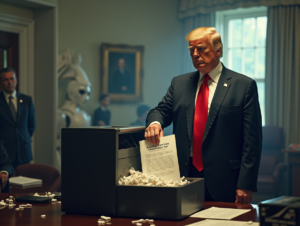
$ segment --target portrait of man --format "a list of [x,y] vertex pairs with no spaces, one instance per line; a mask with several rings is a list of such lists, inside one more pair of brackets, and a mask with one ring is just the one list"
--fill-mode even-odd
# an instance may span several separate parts
[[134,94],[135,92],[135,54],[127,53],[116,53],[112,52],[109,56],[109,82],[108,80],[109,86],[109,93],[124,94]]

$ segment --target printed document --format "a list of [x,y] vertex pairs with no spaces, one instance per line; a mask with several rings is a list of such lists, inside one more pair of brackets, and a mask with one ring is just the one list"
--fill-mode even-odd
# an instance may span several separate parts
[[216,219],[220,219],[229,220],[245,213],[250,211],[250,209],[239,209],[227,208],[211,207],[211,208],[204,210],[198,212],[190,216],[191,217],[205,218]]
[[143,173],[156,176],[163,179],[168,180],[180,181],[180,176],[178,160],[176,144],[175,135],[169,135],[171,136],[161,137],[159,145],[154,145],[147,141],[146,140],[140,141],[140,148],[142,165],[142,169]]
[[222,220],[206,220],[202,221],[186,225],[187,226],[259,226],[259,223],[257,222],[250,222],[240,221]]

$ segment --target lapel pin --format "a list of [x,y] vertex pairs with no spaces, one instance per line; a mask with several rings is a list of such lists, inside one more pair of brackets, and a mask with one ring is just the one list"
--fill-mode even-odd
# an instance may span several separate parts
[[20,103],[24,102],[22,101],[24,100],[20,99]]
[[227,83],[224,83],[224,86],[227,87],[228,86]]

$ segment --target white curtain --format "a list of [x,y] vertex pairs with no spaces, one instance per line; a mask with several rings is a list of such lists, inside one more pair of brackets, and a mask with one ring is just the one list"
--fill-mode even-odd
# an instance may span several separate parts
[[300,143],[300,5],[296,5],[292,6],[288,6],[268,7],[268,16],[266,48],[266,125],[270,125],[282,127],[285,133],[285,144],[286,149],[290,143]]
[[241,8],[245,8],[257,6],[265,6],[269,7],[278,6],[300,5],[300,0],[180,0],[179,6],[178,17],[180,19],[182,19],[195,16],[199,14],[204,14],[211,13],[217,11],[231,9]]

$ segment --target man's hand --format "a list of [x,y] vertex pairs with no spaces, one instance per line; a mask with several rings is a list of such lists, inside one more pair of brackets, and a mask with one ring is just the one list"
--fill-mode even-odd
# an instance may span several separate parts
[[7,183],[8,179],[8,175],[5,173],[0,173],[0,180],[2,180],[2,184],[3,188],[4,189]]
[[235,203],[245,203],[249,204],[248,203],[252,202],[253,191],[248,190],[244,189],[237,188],[236,191],[236,199]]
[[149,142],[155,145],[158,145],[160,142],[160,137],[163,137],[163,131],[160,125],[155,123],[149,126],[145,129],[145,139]]
[[106,125],[104,121],[103,120],[99,120],[98,123],[99,126],[105,126]]

